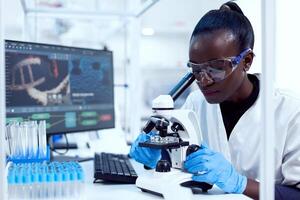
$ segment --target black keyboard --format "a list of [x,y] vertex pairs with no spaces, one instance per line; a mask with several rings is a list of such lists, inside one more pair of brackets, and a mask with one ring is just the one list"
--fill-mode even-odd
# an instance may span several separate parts
[[94,183],[96,183],[100,180],[115,182],[120,183],[124,183],[135,184],[136,178],[137,180],[137,175],[134,169],[131,164],[127,155],[120,154],[102,153],[96,153],[94,159],[94,179],[95,177]]

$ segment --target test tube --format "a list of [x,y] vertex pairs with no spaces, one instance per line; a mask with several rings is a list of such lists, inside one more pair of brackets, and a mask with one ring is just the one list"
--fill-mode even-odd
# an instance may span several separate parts
[[23,170],[20,165],[17,165],[16,168],[16,177],[15,182],[16,180],[15,192],[16,192],[15,194],[17,199],[20,199],[23,195],[23,190],[22,186],[23,182],[22,177]]
[[55,191],[55,198],[58,198],[59,199],[63,197],[62,190],[63,190],[62,179],[62,174],[58,166],[56,166],[55,169],[55,177],[54,182],[55,180],[55,187],[54,185]]
[[81,167],[77,169],[78,181],[79,181],[78,183],[79,191],[78,189],[79,193],[79,199],[82,199],[82,197],[85,191],[84,178],[84,173]]
[[39,150],[39,157],[42,158],[46,158],[47,154],[47,148],[46,131],[46,122],[47,121],[43,120],[39,122],[38,128],[38,132],[39,148],[38,146]]
[[13,166],[9,169],[7,178],[8,188],[8,198],[11,199],[15,199],[16,197],[16,188],[15,190],[16,186],[16,179],[15,170]]
[[[28,170],[26,169],[23,170],[22,179],[23,177],[22,184],[22,198],[26,199],[30,199],[31,197],[31,189],[32,185],[31,187],[32,182],[31,180],[31,176]],[[23,167],[25,167],[24,165]]]
[[12,145],[11,136],[10,129],[10,125],[8,125],[10,124],[6,125],[5,132],[7,143],[7,154],[10,158],[12,155]]
[[64,165],[63,172],[63,194],[64,198],[68,199],[70,195],[70,175],[68,171],[65,167]]
[[33,146],[33,141],[31,127],[31,122],[29,121],[27,122],[23,122],[23,129],[25,133],[26,131],[27,139],[27,158],[32,158],[34,157]]
[[38,129],[37,122],[35,121],[31,121],[31,125],[30,126],[31,130],[31,134],[32,144],[33,153],[32,157],[35,158],[37,157],[38,151]]
[[21,146],[22,158],[27,158],[28,156],[28,140],[30,139],[28,133],[28,127],[26,123],[20,123],[19,128],[18,126],[19,137],[23,139],[20,140]]
[[17,129],[18,123],[16,122],[12,122],[9,127],[10,128],[10,132],[12,137],[12,149],[13,155],[12,153],[12,158],[18,158],[20,156],[20,152],[19,147],[20,147],[19,140],[18,131],[18,127]]
[[34,199],[38,199],[39,197],[39,179],[38,168],[37,164],[33,163],[32,168],[31,174],[32,180],[32,198]]
[[46,166],[44,164],[40,164],[39,167],[39,198],[45,198],[46,196],[45,191],[47,186],[46,183],[47,176],[46,175]]

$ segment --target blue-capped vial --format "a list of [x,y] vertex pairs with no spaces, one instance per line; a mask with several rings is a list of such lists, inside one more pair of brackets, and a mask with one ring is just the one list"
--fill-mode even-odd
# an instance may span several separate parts
[[49,171],[47,174],[47,188],[46,186],[47,193],[47,197],[50,198],[56,197],[54,196],[55,194],[54,195],[55,192],[55,188],[54,181],[55,177],[53,172],[54,171],[50,170]]
[[50,182],[54,182],[54,173],[50,171],[51,172],[48,172],[46,176],[47,178],[47,180],[45,181]]
[[54,186],[56,198],[59,198],[63,196],[63,190],[62,177],[62,173],[59,171],[55,171],[54,176],[54,184],[55,184]]
[[26,172],[25,172],[22,177],[23,178],[23,182],[24,184],[28,184],[32,183],[31,174],[30,174]]
[[84,179],[84,173],[82,169],[77,169],[77,176],[79,177],[77,177],[79,181],[82,181],[83,183]]
[[65,181],[69,181],[70,179],[70,175],[68,171],[66,170],[64,170],[62,174],[63,174],[63,179],[61,180]]
[[39,175],[37,171],[32,171],[31,174],[33,184],[34,183],[38,183],[39,181]]
[[10,184],[16,184],[16,177],[14,172],[9,172],[11,173],[8,173],[7,179],[7,183]]
[[62,173],[60,172],[55,172],[54,177],[54,181],[57,182],[61,182],[62,180]]
[[17,191],[16,184],[16,177],[14,169],[13,169],[9,171],[8,174],[7,178],[8,188],[8,195],[10,199],[12,199],[16,198],[16,189]]
[[76,181],[77,179],[77,174],[75,170],[71,170],[69,174],[70,174],[70,181]]
[[39,173],[39,182],[42,183],[46,182],[47,178],[46,173],[41,171]]

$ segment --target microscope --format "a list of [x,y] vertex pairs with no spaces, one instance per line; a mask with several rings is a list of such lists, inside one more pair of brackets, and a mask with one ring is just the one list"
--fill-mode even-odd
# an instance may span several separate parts
[[153,114],[148,121],[142,131],[147,134],[154,130],[156,134],[152,135],[148,141],[139,143],[139,146],[149,148],[161,149],[168,154],[169,159],[162,159],[157,162],[156,169],[148,170],[143,174],[138,176],[135,185],[143,191],[165,197],[167,193],[174,192],[174,188],[183,189],[183,187],[198,188],[205,192],[206,192],[213,187],[209,184],[192,181],[192,174],[185,171],[183,165],[186,158],[189,154],[198,150],[202,140],[202,135],[197,116],[192,110],[174,109],[174,102],[185,89],[190,86],[195,79],[192,73],[187,73],[182,79],[171,91],[168,95],[161,95],[152,101],[152,108]]

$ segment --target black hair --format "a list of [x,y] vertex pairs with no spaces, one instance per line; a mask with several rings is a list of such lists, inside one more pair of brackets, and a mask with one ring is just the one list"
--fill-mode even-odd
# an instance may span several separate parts
[[254,34],[252,26],[248,19],[243,13],[240,7],[236,3],[229,1],[221,6],[219,10],[212,10],[206,13],[200,20],[197,24],[192,34],[191,39],[201,34],[206,33],[211,33],[217,30],[221,30],[222,29],[230,31],[235,36],[237,45],[238,45],[239,51],[245,50],[247,48],[253,49],[254,45]]

